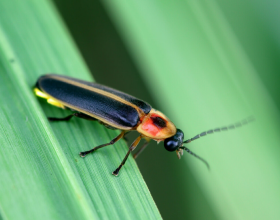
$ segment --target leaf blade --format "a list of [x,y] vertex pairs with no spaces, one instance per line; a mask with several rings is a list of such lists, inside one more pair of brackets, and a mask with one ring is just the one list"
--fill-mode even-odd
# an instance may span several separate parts
[[[2,173],[6,178],[0,191],[1,196],[0,200],[1,214],[4,218],[15,219],[23,218],[28,219],[32,218],[59,219],[86,219],[111,218],[126,219],[137,218],[141,219],[152,218],[159,219],[161,218],[146,186],[133,159],[130,157],[119,178],[111,176],[112,167],[117,167],[128,148],[123,141],[117,144],[118,149],[111,148],[83,159],[79,157],[78,152],[82,149],[90,148],[95,145],[109,141],[118,132],[114,131],[108,131],[96,123],[75,120],[68,123],[54,123],[50,125],[42,109],[48,114],[59,116],[65,114],[60,110],[46,104],[43,100],[39,100],[40,106],[37,99],[32,92],[32,87],[39,75],[50,72],[65,73],[85,79],[90,79],[88,71],[80,57],[70,38],[62,27],[50,4],[46,1],[35,1],[25,2],[15,1],[0,1],[0,6],[3,11],[0,16],[0,32],[1,56],[0,62],[1,74],[1,99],[2,107],[1,130],[5,136],[0,140],[1,144]],[[78,130],[81,129],[90,136],[90,130],[94,130],[94,136],[88,137]],[[12,190],[13,184],[17,187],[17,191]],[[8,168],[13,170],[12,174]]]

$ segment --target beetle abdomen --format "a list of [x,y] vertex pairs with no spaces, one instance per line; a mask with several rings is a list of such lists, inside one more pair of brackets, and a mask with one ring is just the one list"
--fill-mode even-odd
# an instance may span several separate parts
[[49,96],[63,105],[77,111],[81,112],[99,120],[113,127],[125,130],[129,130],[137,125],[139,121],[139,112],[145,112],[149,111],[149,107],[151,108],[148,104],[140,100],[121,92],[101,85],[58,75],[50,74],[39,78],[37,82],[36,87]]

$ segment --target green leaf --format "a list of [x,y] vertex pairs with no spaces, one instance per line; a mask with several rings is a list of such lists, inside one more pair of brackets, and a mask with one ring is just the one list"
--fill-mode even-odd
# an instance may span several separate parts
[[110,174],[120,163],[127,151],[127,145],[123,140],[113,146],[105,148],[85,158],[79,158],[79,152],[90,149],[95,146],[108,142],[117,135],[119,131],[110,131],[97,123],[75,118],[69,122],[51,123],[47,122],[47,116],[59,117],[68,115],[70,113],[49,105],[43,100],[37,99],[33,93],[32,88],[40,75],[47,73],[58,73],[90,80],[89,72],[50,2],[45,0],[27,1],[14,0],[8,1],[0,0],[0,29],[0,102],[1,106],[0,123],[0,165],[1,169],[0,206],[0,213],[1,219],[161,219],[160,215],[132,157],[128,159],[118,178]]
[[[280,188],[279,161],[280,151],[279,144],[280,119],[279,110],[259,77],[258,73],[238,41],[219,5],[212,1],[157,1],[105,1],[105,6],[120,32],[138,67],[142,72],[151,93],[162,109],[185,133],[185,138],[190,138],[201,132],[240,121],[251,115],[255,117],[256,121],[233,131],[204,137],[188,145],[191,149],[210,163],[211,169],[209,173],[203,164],[189,155],[184,155],[183,160],[178,166],[189,165],[196,180],[195,184],[199,186],[214,214],[210,218],[225,219],[280,219]],[[190,198],[195,200],[195,194],[188,194],[185,188],[181,187],[185,199],[178,207],[172,218],[184,218],[180,214],[180,210],[188,210],[186,201]],[[173,181],[182,186],[187,186],[190,177],[181,172],[179,177]],[[197,206],[196,219],[208,219],[210,217],[199,218],[204,210]],[[166,204],[162,212],[168,212],[167,208],[171,204]]]

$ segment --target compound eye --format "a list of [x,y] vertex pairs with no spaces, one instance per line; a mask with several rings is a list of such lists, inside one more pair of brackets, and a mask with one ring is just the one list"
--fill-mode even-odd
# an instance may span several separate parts
[[169,138],[164,141],[164,145],[165,149],[169,151],[173,151],[177,150],[179,146],[179,142],[178,141],[171,138]]

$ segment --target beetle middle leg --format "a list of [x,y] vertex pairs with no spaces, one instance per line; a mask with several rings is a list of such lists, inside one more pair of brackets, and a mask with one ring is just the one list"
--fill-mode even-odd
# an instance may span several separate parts
[[84,157],[88,154],[93,152],[96,151],[96,150],[109,145],[112,145],[122,138],[125,134],[125,131],[122,131],[120,134],[108,143],[100,145],[88,151],[80,152],[80,156],[83,157]]
[[142,137],[141,134],[131,145],[129,148],[129,149],[125,157],[119,166],[112,174],[116,176],[118,176],[120,170],[125,163],[130,153],[136,148],[140,141]]
[[150,142],[151,139],[150,138],[146,138],[145,137],[146,141],[141,147],[134,155],[133,153],[133,158],[135,159],[143,152]]
[[74,113],[68,116],[63,118],[60,118],[48,117],[49,122],[50,121],[69,121],[73,116],[89,120],[96,120],[96,119],[89,116],[85,114],[79,112],[75,112],[77,113]]

